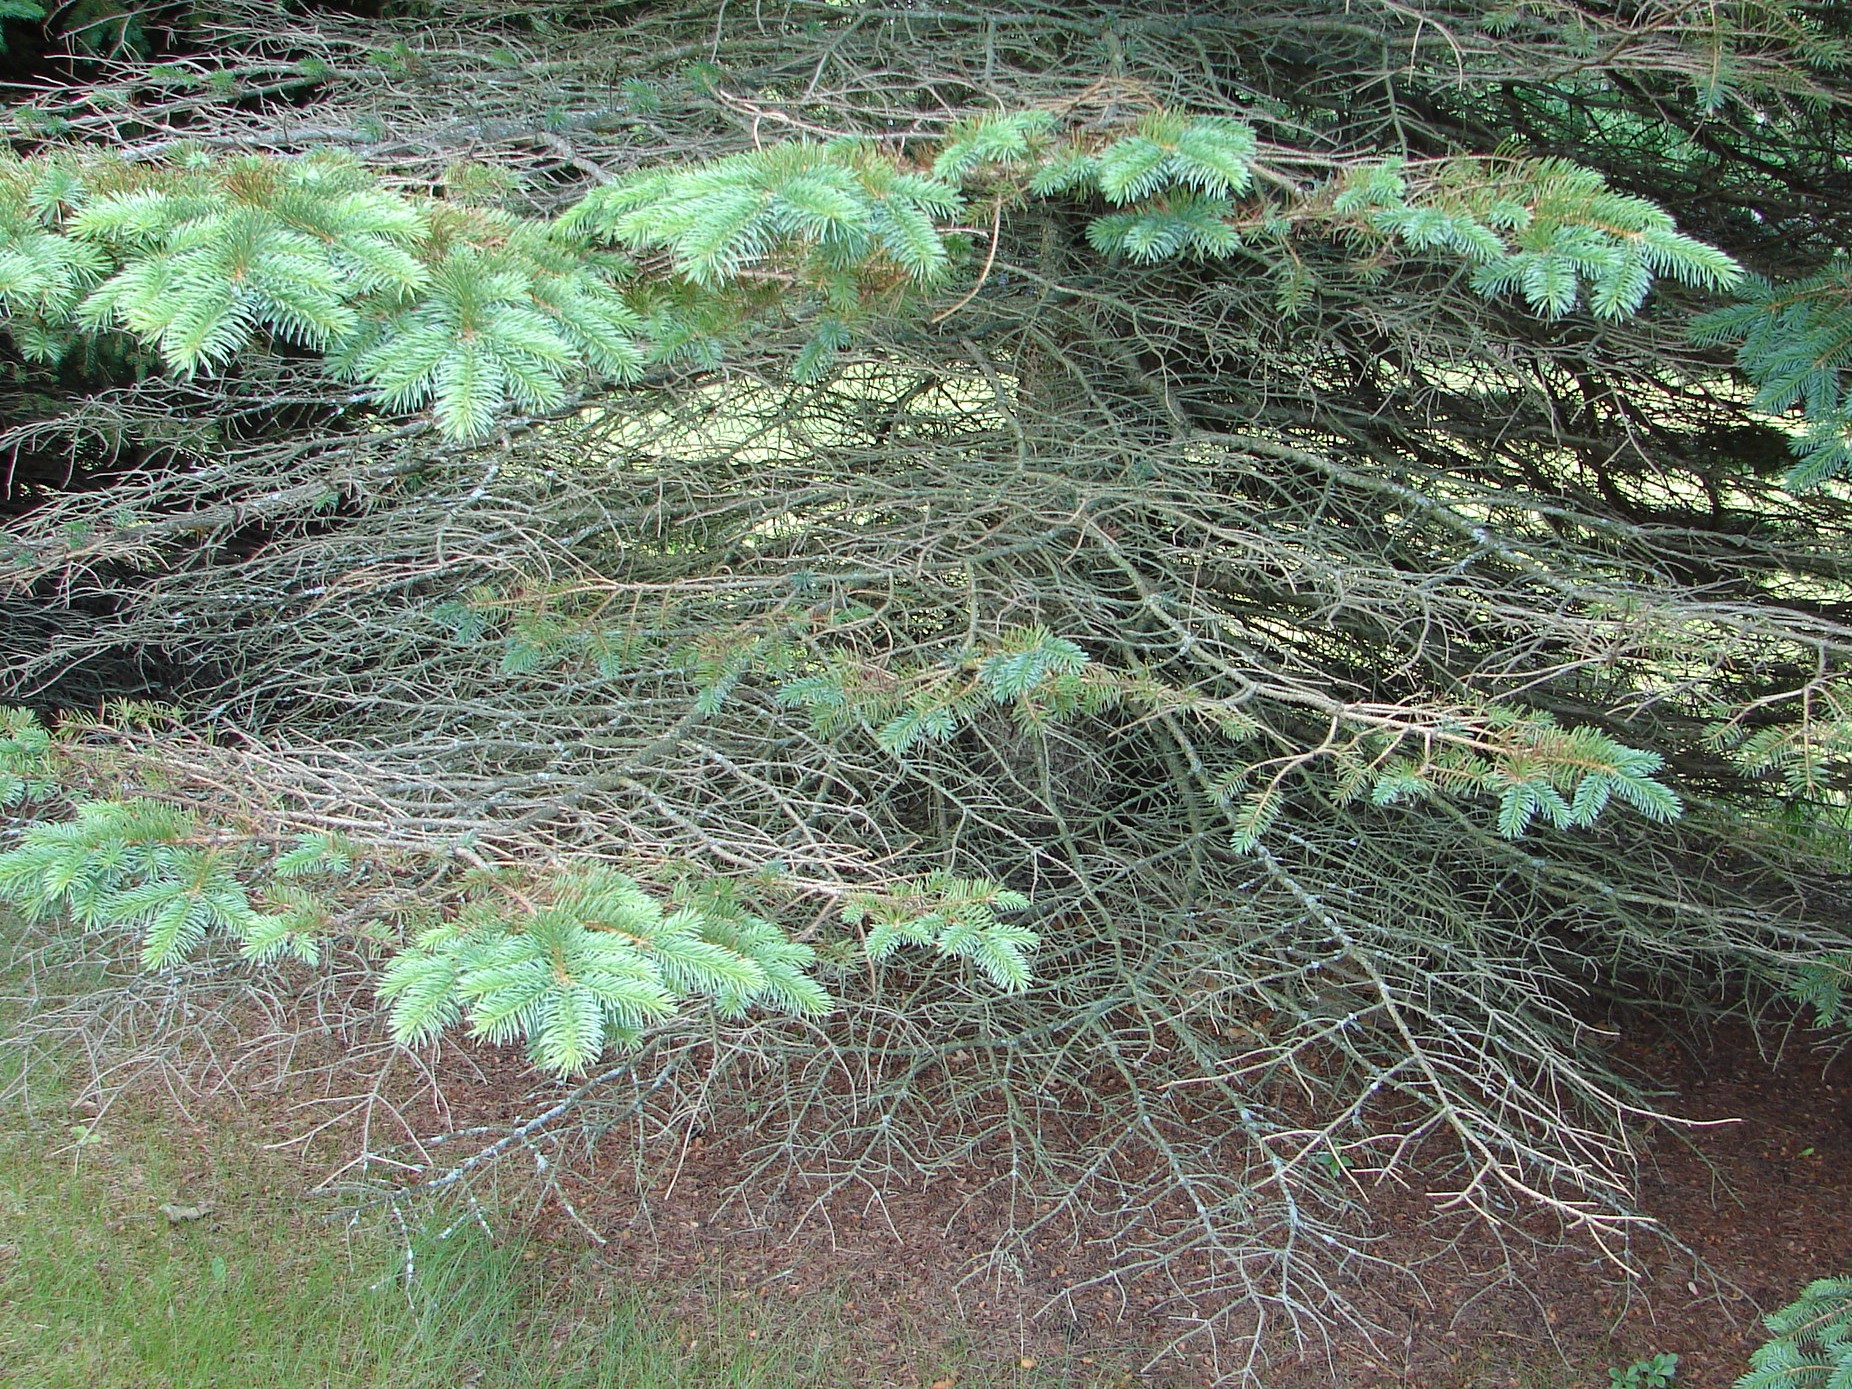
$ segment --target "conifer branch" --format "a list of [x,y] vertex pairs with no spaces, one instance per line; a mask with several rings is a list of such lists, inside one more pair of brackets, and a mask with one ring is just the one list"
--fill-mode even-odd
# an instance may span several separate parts
[[[71,151],[0,161],[0,322],[29,359],[57,362],[87,334],[123,331],[179,374],[220,371],[266,342],[322,355],[335,376],[364,383],[391,412],[431,407],[447,437],[481,440],[504,410],[543,411],[560,404],[573,380],[628,381],[700,341],[710,353],[766,312],[816,320],[815,337],[795,368],[813,379],[878,316],[942,321],[978,296],[997,255],[1005,208],[1028,199],[1104,203],[1086,233],[1098,253],[1144,263],[1278,252],[1284,234],[1374,238],[1406,255],[1464,262],[1485,295],[1519,294],[1537,312],[1555,318],[1586,304],[1601,319],[1631,315],[1660,276],[1719,291],[1738,276],[1728,256],[1676,232],[1668,215],[1644,200],[1611,192],[1598,174],[1560,161],[1453,160],[1415,169],[1391,160],[1349,167],[1327,184],[1251,200],[1259,138],[1252,126],[1229,118],[1150,112],[1122,132],[1063,127],[1048,111],[982,117],[953,128],[930,161],[864,140],[793,140],[695,165],[648,169],[602,185],[554,223],[457,200],[389,189],[360,163],[335,155],[215,158],[198,149],[139,164]],[[991,242],[972,286],[936,313],[932,301],[965,256],[954,229],[971,195],[994,200]],[[644,256],[640,265],[600,249],[607,244]]]

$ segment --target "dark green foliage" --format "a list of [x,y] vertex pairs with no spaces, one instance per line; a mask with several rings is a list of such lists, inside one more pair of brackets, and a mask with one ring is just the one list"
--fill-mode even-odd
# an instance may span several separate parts
[[1613,1367],[1608,1370],[1611,1389],[1670,1389],[1676,1378],[1679,1356],[1672,1353],[1658,1353],[1621,1367]]
[[[0,0],[0,25],[9,20],[35,21],[45,18],[46,12],[38,0]],[[5,52],[5,38],[4,29],[0,27],[0,52]]]
[[1852,470],[1852,262],[1839,259],[1812,276],[1778,284],[1757,277],[1745,284],[1740,303],[1699,317],[1693,329],[1700,342],[1739,342],[1737,360],[1756,389],[1756,405],[1774,414],[1799,408],[1805,427],[1794,435],[1791,446],[1798,459],[1788,473],[1789,486],[1807,489]]

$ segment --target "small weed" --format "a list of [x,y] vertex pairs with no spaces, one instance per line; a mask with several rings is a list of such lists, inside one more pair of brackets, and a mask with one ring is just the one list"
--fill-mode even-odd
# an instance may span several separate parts
[[1611,1389],[1670,1389],[1675,1379],[1679,1356],[1671,1353],[1660,1353],[1633,1362],[1627,1366],[1610,1368],[1608,1372]]

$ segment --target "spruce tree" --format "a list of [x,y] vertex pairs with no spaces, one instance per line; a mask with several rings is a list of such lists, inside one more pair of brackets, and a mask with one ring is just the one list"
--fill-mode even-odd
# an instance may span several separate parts
[[1524,4],[945,4],[297,6],[231,2],[125,20],[107,44],[33,5],[0,5],[16,81],[0,175],[0,415],[9,477],[0,561],[1,682],[0,794],[17,820],[0,875],[30,943],[70,922],[168,978],[364,961],[384,1024],[413,1047],[444,1033],[521,1045],[544,1072],[579,1075],[622,1053],[657,1068],[642,1104],[712,1116],[810,1168],[875,1183],[1010,1151],[1009,1181],[1167,1272],[1180,1312],[1248,1327],[1344,1311],[1323,1272],[1361,1246],[1358,1182],[1417,1161],[1439,1204],[1500,1221],[1539,1207],[1608,1242],[1632,1227],[1635,1098],[1586,1038],[1612,1010],[1845,1013],[1852,419],[1844,15],[1803,1],[1619,10]]

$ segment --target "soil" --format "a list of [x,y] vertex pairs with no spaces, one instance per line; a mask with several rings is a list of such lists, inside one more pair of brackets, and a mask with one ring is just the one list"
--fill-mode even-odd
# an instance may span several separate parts
[[[1697,1122],[1683,1129],[1643,1129],[1638,1207],[1664,1232],[1636,1234],[1619,1260],[1540,1225],[1531,1240],[1437,1217],[1431,1200],[1411,1182],[1367,1193],[1383,1261],[1419,1268],[1419,1280],[1364,1271],[1342,1289],[1377,1329],[1370,1337],[1342,1329],[1274,1338],[1275,1355],[1260,1378],[1268,1389],[1399,1386],[1423,1389],[1607,1387],[1607,1369],[1667,1351],[1678,1355],[1678,1389],[1725,1389],[1744,1371],[1763,1313],[1788,1302],[1808,1280],[1852,1267],[1852,1062],[1796,1033],[1769,1056],[1746,1028],[1722,1028],[1697,1045],[1663,1029],[1639,1025],[1614,1048],[1614,1060],[1663,1092],[1662,1109]],[[830,1329],[848,1383],[946,1389],[935,1361],[920,1356],[950,1326],[975,1341],[965,1352],[991,1364],[1035,1363],[1034,1383],[1206,1385],[1239,1368],[1247,1347],[1210,1331],[1176,1345],[1189,1331],[1151,1275],[1115,1269],[1083,1224],[1056,1228],[1006,1263],[987,1258],[1010,1211],[998,1168],[974,1161],[967,1172],[929,1184],[839,1187],[793,1182],[774,1199],[743,1202],[737,1191],[744,1153],[695,1135],[640,1202],[633,1167],[580,1158],[541,1212],[543,1230],[562,1261],[594,1256],[612,1278],[691,1290],[684,1311],[698,1321],[719,1297],[757,1306],[834,1305],[842,1314]],[[520,1065],[478,1072],[474,1096],[452,1095],[452,1122],[484,1118],[515,1094]]]
[[[1477,1223],[1441,1218],[1417,1178],[1365,1189],[1378,1263],[1352,1268],[1339,1289],[1375,1330],[1276,1327],[1259,1381],[1269,1389],[1571,1389],[1608,1389],[1608,1369],[1663,1352],[1678,1355],[1677,1389],[1728,1389],[1761,1339],[1760,1316],[1792,1299],[1809,1280],[1852,1268],[1852,1062],[1820,1039],[1789,1031],[1772,1054],[1745,1026],[1717,1027],[1698,1042],[1670,1028],[1638,1022],[1613,1046],[1612,1061],[1659,1093],[1657,1108],[1693,1122],[1683,1127],[1641,1124],[1638,1208],[1664,1233],[1638,1232],[1616,1260],[1548,1225],[1496,1235]],[[718,1119],[706,1135],[694,1129],[640,1184],[630,1144],[610,1141],[588,1154],[552,1150],[546,1187],[527,1187],[546,1258],[577,1269],[592,1259],[610,1285],[686,1291],[679,1309],[692,1327],[712,1323],[717,1307],[739,1307],[778,1327],[800,1308],[830,1346],[844,1384],[949,1389],[948,1364],[1034,1365],[1023,1386],[1204,1385],[1229,1381],[1248,1355],[1243,1338],[1181,1319],[1161,1275],[1115,1266],[1099,1231],[1077,1221],[1052,1225],[1006,1260],[993,1257],[998,1233],[1030,1215],[1008,1197],[1007,1153],[983,1157],[936,1181],[838,1184],[795,1180],[766,1195],[744,1179],[751,1157]],[[436,1078],[445,1111],[410,1103],[399,1115],[414,1131],[472,1130],[458,1157],[545,1106],[520,1055],[476,1048],[453,1053]],[[277,1094],[278,1126],[302,1132],[301,1097]],[[516,1160],[497,1172],[504,1201],[534,1167]]]
[[[1746,1370],[1749,1354],[1764,1338],[1760,1317],[1791,1300],[1808,1281],[1852,1267],[1852,1066],[1837,1048],[1792,1032],[1771,1056],[1746,1027],[1723,1028],[1697,1046],[1664,1029],[1641,1027],[1616,1047],[1614,1060],[1664,1092],[1662,1109],[1694,1122],[1686,1128],[1650,1132],[1639,1172],[1638,1208],[1662,1229],[1665,1237],[1638,1236],[1628,1252],[1632,1276],[1587,1247],[1501,1251],[1481,1234],[1458,1241],[1423,1276],[1429,1300],[1406,1306],[1383,1354],[1352,1344],[1338,1358],[1337,1383],[1349,1386],[1607,1385],[1606,1369],[1665,1352],[1677,1353],[1679,1389],[1726,1389]],[[1403,1219],[1396,1246],[1409,1260],[1446,1238],[1442,1228],[1419,1234],[1416,1219]],[[1300,1381],[1268,1378],[1272,1387]]]

